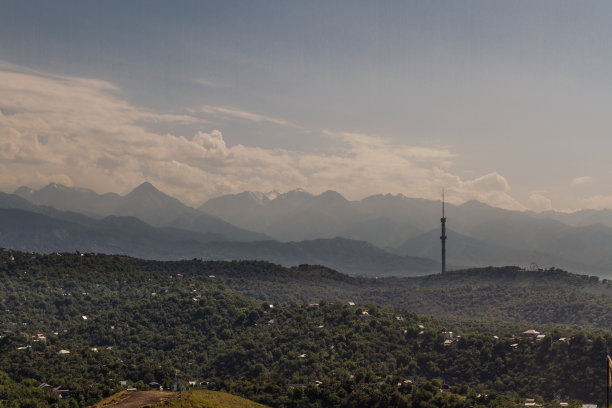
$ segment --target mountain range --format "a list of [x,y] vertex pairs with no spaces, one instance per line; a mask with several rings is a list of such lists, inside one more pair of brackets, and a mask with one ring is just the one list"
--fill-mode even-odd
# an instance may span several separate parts
[[[52,184],[36,191],[22,186],[12,194],[0,193],[0,246],[43,252],[75,250],[125,254],[152,259],[262,259],[285,265],[322,264],[353,275],[414,275],[439,271],[440,253],[439,227],[442,205],[439,201],[411,198],[400,195],[376,195],[352,202],[333,190],[316,196],[300,189],[283,194],[247,192],[213,198],[195,209],[144,182],[124,197],[115,193],[99,194],[91,190]],[[528,265],[556,266],[577,272],[606,276],[612,267],[612,210],[585,210],[569,214],[548,211],[541,213],[510,211],[497,208],[475,201],[458,205],[446,204],[447,230],[447,264],[452,268],[479,266]]]
[[34,204],[41,206],[49,206],[58,210],[80,213],[95,218],[99,218],[111,215],[136,217],[149,224],[156,227],[171,227],[182,228],[190,231],[221,234],[226,240],[241,241],[252,241],[270,239],[266,235],[239,228],[219,218],[187,206],[178,200],[163,193],[146,181],[124,196],[110,193],[100,195],[89,189],[77,188],[71,188],[54,183],[35,191],[26,187],[21,187],[13,193]]

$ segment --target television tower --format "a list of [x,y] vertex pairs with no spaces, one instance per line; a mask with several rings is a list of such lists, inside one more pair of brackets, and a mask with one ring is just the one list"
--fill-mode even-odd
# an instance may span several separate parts
[[442,268],[441,273],[444,274],[445,272],[445,242],[447,238],[445,228],[445,223],[446,221],[444,209],[444,189],[442,192],[442,207],[441,230],[441,237],[440,235],[441,243],[441,262]]

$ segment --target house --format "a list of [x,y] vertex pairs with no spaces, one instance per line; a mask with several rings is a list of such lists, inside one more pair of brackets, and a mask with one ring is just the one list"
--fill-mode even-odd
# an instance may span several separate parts
[[541,333],[533,329],[531,329],[526,331],[525,331],[520,335],[524,338],[535,340],[539,334]]
[[55,387],[52,392],[58,396],[58,399],[63,400],[67,400],[70,396],[70,392],[68,389],[64,388],[57,386],[59,387]]
[[70,351],[65,349],[60,349],[62,350],[59,350],[57,354],[62,355],[70,354]]
[[47,383],[44,382],[40,384],[39,387],[40,388],[50,392],[55,388],[51,385]]
[[57,395],[58,399],[62,400],[66,400],[70,397],[70,393],[69,389],[63,388],[61,386],[55,387],[47,383],[44,382],[39,385],[39,388],[43,389],[47,391],[56,395]]

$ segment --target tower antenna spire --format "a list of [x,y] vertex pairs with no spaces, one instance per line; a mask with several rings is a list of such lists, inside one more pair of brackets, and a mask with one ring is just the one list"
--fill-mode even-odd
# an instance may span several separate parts
[[442,190],[442,218],[446,217],[445,216],[445,192],[443,188]]
[[441,269],[441,273],[444,274],[446,269],[445,250],[445,243],[447,238],[445,228],[446,217],[445,216],[445,201],[444,188],[442,191],[442,207],[441,230],[441,237],[440,235],[441,243],[441,263],[442,267]]

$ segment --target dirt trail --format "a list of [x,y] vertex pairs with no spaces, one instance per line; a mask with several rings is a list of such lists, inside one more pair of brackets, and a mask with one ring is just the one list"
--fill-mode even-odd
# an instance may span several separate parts
[[174,398],[178,398],[181,394],[167,391],[130,391],[124,393],[114,400],[99,406],[98,408],[143,408],[159,403],[167,401]]

